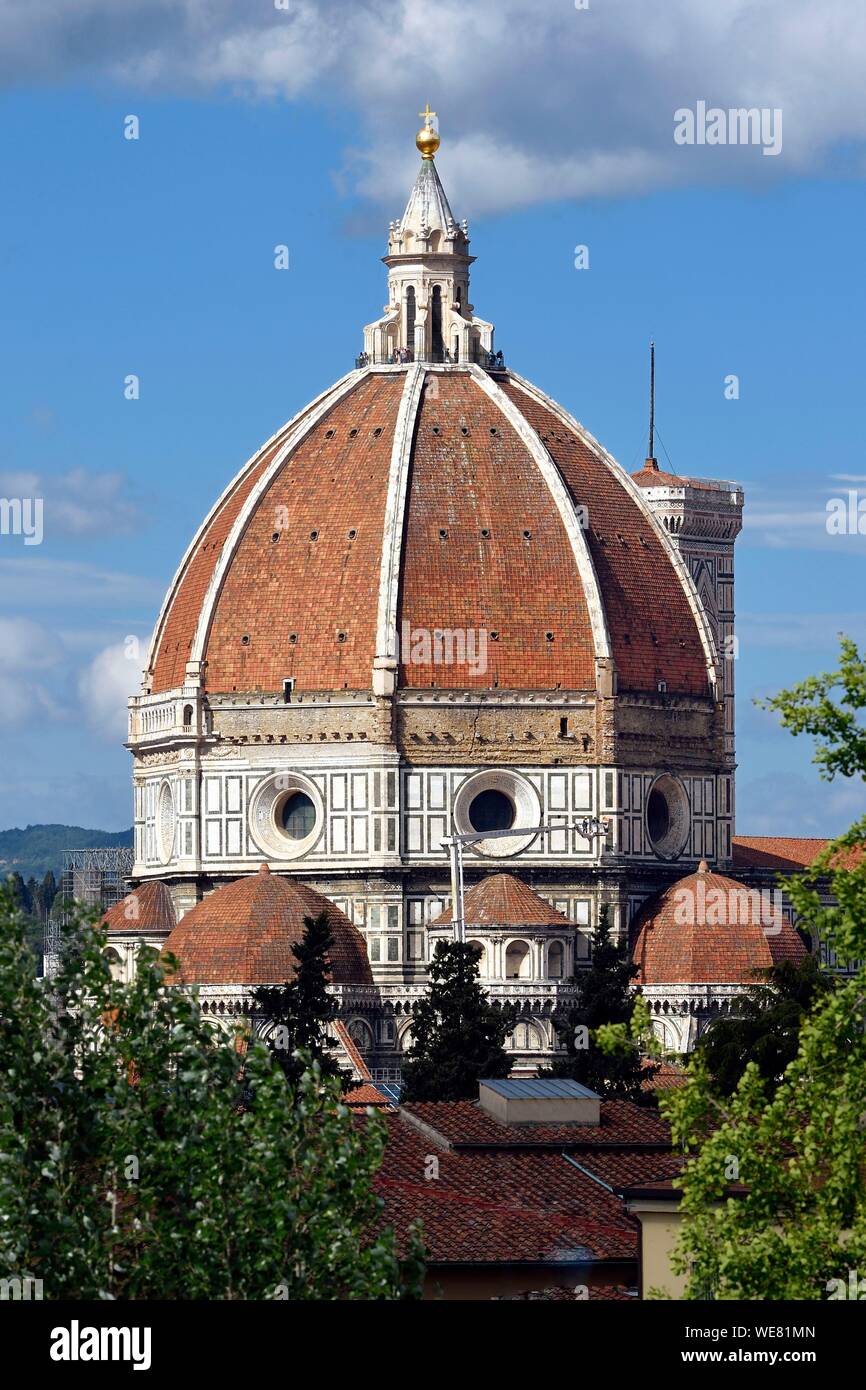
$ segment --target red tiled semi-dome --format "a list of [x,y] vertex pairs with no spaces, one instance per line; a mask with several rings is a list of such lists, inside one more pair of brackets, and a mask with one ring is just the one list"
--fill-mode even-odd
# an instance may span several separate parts
[[[464,920],[467,926],[533,926],[568,927],[573,926],[564,915],[555,909],[530,887],[510,873],[489,874],[466,893],[464,900]],[[449,924],[454,920],[450,906],[429,925],[434,927]]]
[[102,917],[102,924],[110,934],[116,932],[136,932],[156,934],[173,930],[177,921],[174,903],[167,885],[159,880],[150,880],[143,883],[109,909]]
[[185,984],[222,984],[245,985],[276,984],[293,979],[297,962],[291,947],[303,939],[304,918],[327,914],[334,943],[330,956],[332,982],[340,984],[373,984],[364,938],[343,912],[331,901],[299,881],[271,873],[266,864],[258,872],[214,891],[181,919],[168,938],[164,948],[179,960],[178,979]]
[[397,668],[398,685],[423,688],[594,689],[597,659],[613,660],[620,691],[654,692],[662,680],[670,693],[707,696],[712,656],[684,567],[647,508],[640,490],[581,427],[528,383],[504,370],[491,375],[469,364],[428,370],[412,365],[359,368],[308,407],[258,452],[219,499],[185,556],[159,616],[147,677],[153,693],[180,687],[190,662],[210,693],[280,692],[291,677],[297,690],[371,690],[383,614],[396,630],[484,630],[489,636],[483,668],[443,665],[417,651]]
[[640,970],[635,982],[643,985],[756,983],[754,972],[767,969],[785,959],[800,963],[807,951],[796,930],[786,921],[771,899],[732,878],[712,872],[703,860],[696,873],[686,876],[649,900],[642,908],[634,925],[635,937],[632,955]]

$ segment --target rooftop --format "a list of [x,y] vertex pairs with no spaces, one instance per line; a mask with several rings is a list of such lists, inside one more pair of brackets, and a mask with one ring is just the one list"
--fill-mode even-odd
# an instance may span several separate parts
[[[681,1160],[671,1149],[668,1128],[654,1111],[623,1102],[602,1102],[601,1124],[597,1127],[504,1125],[492,1119],[474,1102],[414,1104],[386,1116],[389,1144],[375,1186],[384,1203],[383,1224],[393,1225],[401,1239],[412,1220],[421,1219],[431,1265],[452,1265],[553,1263],[563,1265],[637,1261],[638,1226],[615,1189],[675,1177]],[[430,1158],[436,1158],[435,1176],[430,1176]]]

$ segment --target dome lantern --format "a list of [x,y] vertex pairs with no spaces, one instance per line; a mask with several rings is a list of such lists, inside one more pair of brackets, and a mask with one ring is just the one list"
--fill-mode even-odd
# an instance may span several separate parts
[[473,361],[488,365],[494,352],[494,325],[475,316],[469,298],[469,268],[475,258],[469,255],[468,222],[455,219],[433,160],[441,139],[432,123],[435,116],[428,103],[422,115],[425,123],[415,138],[423,159],[402,218],[389,224],[388,253],[383,259],[388,269],[388,300],[383,317],[364,328],[364,351],[358,365],[422,361],[447,365]]

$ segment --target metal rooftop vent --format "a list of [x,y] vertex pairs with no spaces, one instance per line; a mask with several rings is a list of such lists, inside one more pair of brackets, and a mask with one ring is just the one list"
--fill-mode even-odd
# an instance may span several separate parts
[[485,1111],[504,1124],[568,1124],[596,1126],[600,1124],[600,1096],[573,1080],[548,1079],[530,1080],[498,1080],[492,1079],[479,1082],[479,1103]]

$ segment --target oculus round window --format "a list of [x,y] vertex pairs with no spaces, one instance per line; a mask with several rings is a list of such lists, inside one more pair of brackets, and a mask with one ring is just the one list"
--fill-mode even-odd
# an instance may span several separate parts
[[302,840],[312,833],[316,822],[316,809],[310,797],[302,791],[295,791],[288,796],[279,811],[278,821],[283,832],[293,840]]
[[654,842],[663,840],[670,828],[670,813],[664,793],[655,787],[649,795],[647,810],[647,823],[650,837]]
[[468,814],[473,830],[480,831],[509,830],[514,823],[515,809],[513,802],[505,793],[494,788],[489,788],[478,793],[470,803]]
[[255,790],[250,801],[249,822],[251,834],[258,847],[277,860],[295,859],[309,853],[319,841],[324,824],[325,808],[321,793],[312,780],[296,772],[283,771],[267,777]]
[[682,852],[688,839],[690,823],[690,804],[686,790],[679,778],[671,774],[663,774],[650,786],[645,812],[647,836],[654,852],[662,859],[676,859]]
[[[467,847],[470,853],[499,859],[511,857],[524,851],[535,840],[531,828],[539,826],[541,816],[541,808],[537,792],[530,782],[514,770],[492,768],[469,775],[457,790],[454,802],[454,827],[459,834],[484,836],[471,842]],[[496,830],[521,832],[525,827],[528,832],[491,838],[486,837]]]

